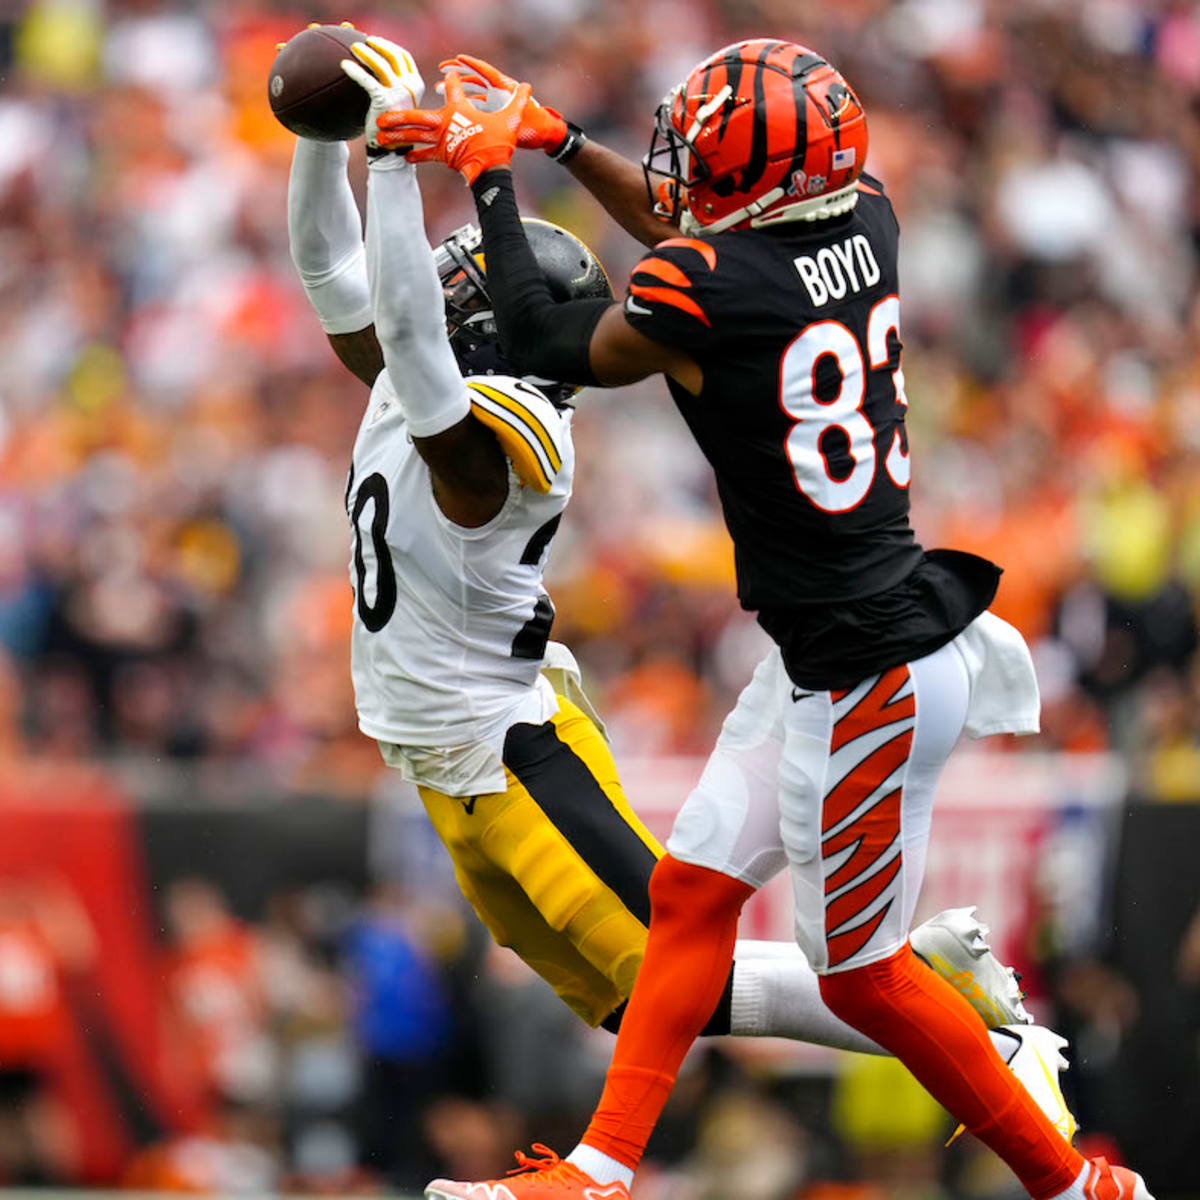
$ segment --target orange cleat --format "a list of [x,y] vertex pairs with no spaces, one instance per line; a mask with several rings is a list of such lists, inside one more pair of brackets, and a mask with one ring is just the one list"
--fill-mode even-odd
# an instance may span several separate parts
[[[471,1183],[442,1180],[434,1180],[425,1189],[426,1200],[527,1200],[604,1200],[629,1200],[629,1191],[623,1183],[600,1184],[571,1163],[561,1159],[557,1154],[543,1145],[535,1143],[531,1148],[541,1158],[533,1158],[520,1151],[516,1152],[518,1167],[509,1172],[507,1179]],[[1098,1196],[1095,1200],[1108,1200],[1107,1196]],[[1128,1200],[1123,1194],[1120,1200]]]
[[1104,1157],[1088,1160],[1088,1174],[1083,1186],[1083,1193],[1087,1200],[1153,1200],[1142,1177],[1128,1168],[1109,1165]]

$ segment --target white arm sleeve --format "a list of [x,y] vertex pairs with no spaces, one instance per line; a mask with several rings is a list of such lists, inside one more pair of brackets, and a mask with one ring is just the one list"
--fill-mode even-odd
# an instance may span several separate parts
[[447,338],[444,297],[425,230],[423,209],[414,166],[391,155],[368,168],[367,266],[376,331],[388,373],[413,435],[424,438],[446,430],[467,416],[470,410],[468,391]]
[[345,169],[350,154],[344,142],[326,143],[299,137],[293,157],[288,188],[288,224],[291,255],[309,299],[325,331],[330,334],[351,333],[365,328],[373,322],[360,219]]

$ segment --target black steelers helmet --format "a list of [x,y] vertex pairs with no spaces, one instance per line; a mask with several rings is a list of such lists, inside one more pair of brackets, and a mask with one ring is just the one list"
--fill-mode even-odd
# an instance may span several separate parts
[[[435,260],[445,296],[445,310],[450,343],[463,375],[516,374],[506,361],[498,337],[492,305],[488,291],[481,232],[476,225],[467,225],[448,236],[435,251]],[[578,238],[556,224],[539,219],[522,218],[526,236],[556,302],[588,298],[612,298],[613,293],[606,273],[597,256]],[[581,389],[576,385],[528,377],[556,406],[564,406]]]

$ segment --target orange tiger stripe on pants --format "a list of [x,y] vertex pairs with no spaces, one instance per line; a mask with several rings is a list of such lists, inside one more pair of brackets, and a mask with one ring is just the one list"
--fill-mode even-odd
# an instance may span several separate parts
[[821,855],[828,872],[825,877],[825,929],[829,968],[845,962],[867,943],[885,919],[894,901],[890,897],[867,919],[866,914],[899,876],[902,863],[901,834],[901,786],[894,781],[910,756],[917,706],[907,666],[900,666],[884,672],[857,698],[848,690],[830,692],[836,715],[839,705],[850,705],[835,718],[830,743],[830,755],[841,756],[842,777],[826,792],[821,813]]

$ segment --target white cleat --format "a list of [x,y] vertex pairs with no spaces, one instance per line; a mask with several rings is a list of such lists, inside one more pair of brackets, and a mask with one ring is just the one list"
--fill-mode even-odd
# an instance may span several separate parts
[[[1067,1040],[1048,1028],[1035,1025],[1018,1024],[994,1028],[990,1032],[991,1041],[1014,1075],[1064,1139],[1070,1144],[1079,1126],[1069,1109],[1062,1092],[1059,1075],[1070,1066],[1062,1051],[1068,1046]],[[960,1124],[946,1144],[951,1144],[966,1128]]]
[[[1013,1073],[1066,1141],[1071,1142],[1078,1128],[1077,1122],[1067,1105],[1061,1089],[1059,1075],[1070,1066],[1063,1052],[1068,1045],[1067,1040],[1048,1028],[1035,1025],[1009,1025],[992,1031],[992,1040]],[[1005,1043],[1011,1044],[1015,1039],[1016,1049],[1008,1051]]]
[[1032,1024],[1032,1018],[1023,1005],[1024,996],[1015,972],[998,961],[987,942],[988,926],[977,919],[974,906],[945,910],[914,929],[909,936],[913,950],[936,972],[959,991],[978,1013],[990,1030],[1005,1025]]

